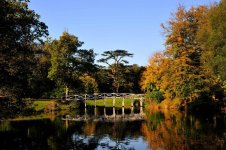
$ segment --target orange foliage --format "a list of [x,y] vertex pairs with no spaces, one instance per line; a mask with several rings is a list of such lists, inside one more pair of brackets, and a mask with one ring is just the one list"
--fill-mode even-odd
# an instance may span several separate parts
[[196,36],[197,32],[201,25],[205,24],[205,19],[207,16],[208,9],[204,6],[200,6],[196,8],[191,8],[190,10],[186,11],[184,7],[180,6],[175,14],[174,18],[168,22],[168,27],[163,26],[166,32],[166,50],[161,53],[156,53],[150,58],[149,63],[142,77],[141,84],[143,90],[147,90],[151,83],[152,84],[159,88],[161,91],[165,92],[166,99],[172,99],[176,97],[181,99],[185,99],[190,100],[198,98],[203,92],[208,92],[211,90],[204,87],[210,83],[205,79],[209,79],[210,75],[203,69],[200,58],[201,53],[202,49],[200,45],[197,40]]

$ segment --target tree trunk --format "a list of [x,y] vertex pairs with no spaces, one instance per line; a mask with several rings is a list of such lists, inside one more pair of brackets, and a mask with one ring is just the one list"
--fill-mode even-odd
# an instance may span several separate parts
[[65,91],[65,100],[68,96],[69,89],[67,85],[66,84]]

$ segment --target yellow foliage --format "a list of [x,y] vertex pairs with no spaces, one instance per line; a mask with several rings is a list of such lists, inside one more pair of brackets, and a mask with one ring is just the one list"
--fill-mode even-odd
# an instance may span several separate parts
[[85,73],[84,75],[79,77],[79,78],[83,83],[83,84],[85,91],[83,92],[88,93],[93,93],[98,92],[98,85],[95,79],[96,78],[94,78],[91,76]]

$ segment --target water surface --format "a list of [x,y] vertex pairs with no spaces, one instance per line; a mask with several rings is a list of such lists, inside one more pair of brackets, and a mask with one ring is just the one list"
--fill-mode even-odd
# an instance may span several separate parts
[[[176,149],[198,149],[196,150],[205,149],[215,150],[222,149],[226,149],[226,116],[222,114],[189,115],[184,113],[176,112],[152,112],[146,113],[146,120],[130,121],[91,121],[93,120],[85,121],[65,121],[60,117],[49,119],[18,121],[4,121],[0,122],[0,150],[13,149],[18,150],[31,149],[33,150],[38,149],[43,150],[47,149],[54,150],[66,150],[83,149],[87,150],[92,149],[102,150],[115,149],[120,149],[131,150],[135,149],[139,150],[154,149],[163,149],[167,150]],[[97,114],[101,116],[104,110],[100,107]],[[116,111],[116,115],[120,115],[123,111],[119,109]],[[111,115],[111,109],[106,110],[107,115]],[[125,114],[131,114],[130,110],[125,110]],[[92,110],[87,111],[88,115],[92,115]],[[135,113],[140,113],[137,109]]]

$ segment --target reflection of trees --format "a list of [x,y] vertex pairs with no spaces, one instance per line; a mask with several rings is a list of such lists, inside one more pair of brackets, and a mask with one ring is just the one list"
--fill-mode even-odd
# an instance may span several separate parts
[[138,121],[137,122],[133,121],[135,122],[130,123],[132,122],[98,122],[97,125],[98,128],[96,128],[95,135],[99,136],[103,135],[103,133],[104,131],[104,134],[108,134],[111,138],[115,139],[118,138],[119,140],[123,140],[126,136],[133,137],[135,138],[140,136],[140,130],[139,130],[141,126],[142,122]]
[[162,122],[164,118],[164,114],[160,112],[156,112],[156,113],[149,114],[147,118],[147,124],[148,122],[149,129],[154,130],[158,129],[157,128]]
[[96,122],[86,122],[83,130],[86,136],[87,135],[93,135],[96,129]]
[[[220,129],[216,127],[223,123],[225,126],[225,121],[220,119],[218,123],[215,118],[215,121],[212,121],[214,117],[203,120],[199,118],[192,116],[187,116],[184,114],[177,112],[157,112],[155,113],[150,113],[147,118],[149,118],[147,123],[143,123],[141,130],[151,149],[159,149],[157,148],[166,149],[223,149],[223,145],[225,142],[225,128],[221,125]],[[164,115],[162,118],[160,114]],[[152,120],[156,119],[156,121]]]
[[0,132],[4,132],[8,131],[12,129],[9,121],[3,121],[5,122],[0,122]]

